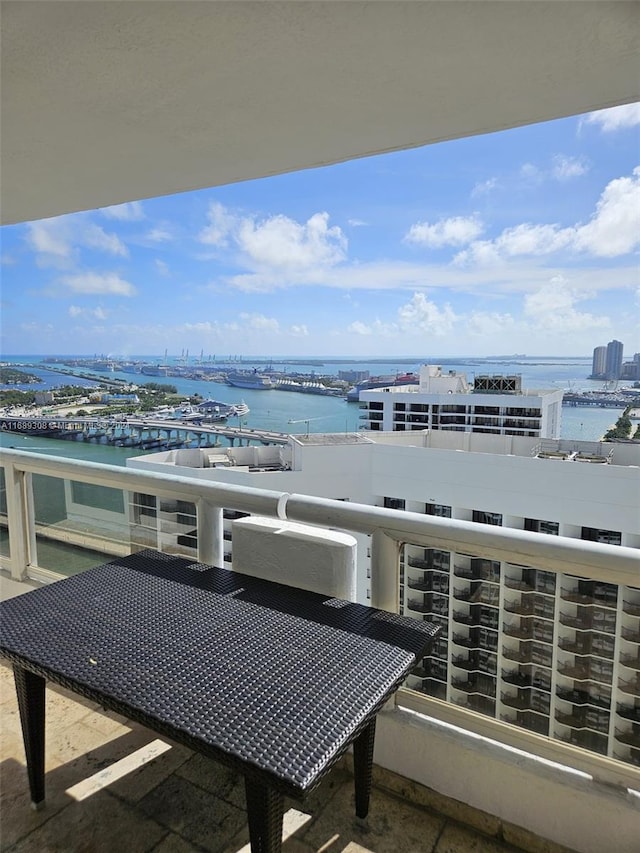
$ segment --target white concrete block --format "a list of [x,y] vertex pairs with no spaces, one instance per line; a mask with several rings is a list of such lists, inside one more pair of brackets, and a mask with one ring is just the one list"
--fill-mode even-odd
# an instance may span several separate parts
[[297,523],[256,516],[251,516],[232,522],[232,569],[268,580],[352,601],[356,601],[356,540],[353,536],[340,532]]

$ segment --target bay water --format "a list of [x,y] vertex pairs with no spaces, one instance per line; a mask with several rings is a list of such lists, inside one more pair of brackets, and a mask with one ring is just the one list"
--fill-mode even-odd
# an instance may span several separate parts
[[[274,390],[262,391],[235,388],[218,382],[177,377],[158,377],[120,372],[96,373],[95,382],[116,378],[135,383],[155,382],[174,385],[186,398],[195,394],[226,403],[246,402],[251,412],[236,423],[231,419],[228,424],[295,434],[357,432],[362,424],[358,403],[347,403],[343,398]],[[592,361],[589,357],[547,358],[501,357],[493,359],[432,359],[430,363],[441,364],[443,369],[465,373],[470,382],[479,374],[521,374],[523,389],[599,390],[603,383],[588,380]],[[0,446],[125,466],[127,458],[148,453],[138,448],[124,448],[92,442],[49,439],[0,433]],[[372,375],[394,375],[419,370],[423,360],[399,357],[392,359],[339,359],[333,356],[325,359],[278,359],[274,367],[289,374],[300,373],[337,377],[340,371],[368,371]],[[622,410],[563,406],[561,436],[565,438],[580,440],[598,440],[617,419]],[[44,365],[42,356],[2,356],[4,364],[20,365],[43,380],[37,385],[0,386],[0,388],[48,389],[70,384],[88,387],[95,383],[55,371],[56,365]],[[265,362],[246,359],[235,365],[244,369],[264,369]],[[163,358],[150,356],[138,356],[131,359],[161,364]]]

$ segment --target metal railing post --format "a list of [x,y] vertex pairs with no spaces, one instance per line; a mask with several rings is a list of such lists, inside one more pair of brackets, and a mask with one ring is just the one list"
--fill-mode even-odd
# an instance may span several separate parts
[[33,508],[33,502],[28,500],[29,482],[32,474],[18,470],[13,464],[9,463],[5,467],[5,477],[8,523],[10,555],[10,563],[11,577],[16,580],[21,580],[25,577],[29,560],[29,553],[30,531],[33,526],[33,517],[28,517],[29,507]]
[[199,499],[196,503],[197,525],[198,560],[203,563],[219,566],[223,566],[224,562],[223,541],[223,509],[204,499]]
[[380,530],[375,530],[372,535],[371,546],[371,606],[377,608],[397,613],[399,606],[399,559],[401,543]]

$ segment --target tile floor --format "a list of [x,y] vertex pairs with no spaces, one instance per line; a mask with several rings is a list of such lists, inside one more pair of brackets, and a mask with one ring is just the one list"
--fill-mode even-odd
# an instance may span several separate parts
[[[36,813],[30,806],[21,732],[11,668],[0,664],[0,850],[15,853],[147,853],[187,853],[194,850],[215,853],[249,853],[243,780],[235,773],[114,714],[107,713],[57,687],[47,687],[46,807]],[[519,849],[466,827],[423,805],[416,805],[376,786],[372,795],[370,814],[365,822],[354,817],[352,778],[345,766],[336,769],[302,807],[292,803],[285,815],[283,853],[451,853],[505,853]]]

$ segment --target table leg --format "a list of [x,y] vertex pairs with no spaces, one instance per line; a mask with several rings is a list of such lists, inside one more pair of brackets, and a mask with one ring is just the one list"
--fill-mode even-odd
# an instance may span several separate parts
[[282,836],[284,801],[283,795],[262,783],[245,776],[245,788],[250,839],[251,853],[280,853],[282,845]]
[[35,809],[40,808],[44,800],[45,719],[45,679],[26,670],[16,665],[14,669],[14,674],[27,764],[27,768],[32,804]]
[[353,744],[356,812],[357,817],[364,818],[368,815],[369,801],[372,783],[372,773],[376,718],[374,717],[356,739]]

